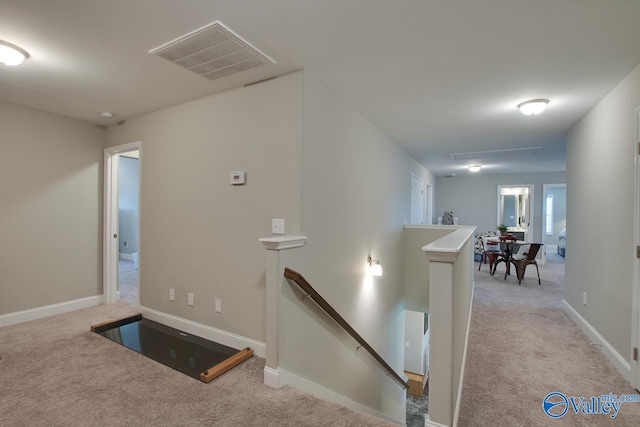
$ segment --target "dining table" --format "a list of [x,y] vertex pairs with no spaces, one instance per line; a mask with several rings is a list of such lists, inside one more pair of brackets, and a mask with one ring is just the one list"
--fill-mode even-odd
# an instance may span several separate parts
[[500,247],[504,255],[496,261],[493,267],[493,271],[491,273],[492,277],[495,274],[498,264],[502,262],[506,263],[505,279],[510,273],[510,269],[511,261],[513,257],[514,253],[514,249],[518,248],[521,246],[529,244],[530,243],[514,238],[503,238],[502,235],[499,239]]

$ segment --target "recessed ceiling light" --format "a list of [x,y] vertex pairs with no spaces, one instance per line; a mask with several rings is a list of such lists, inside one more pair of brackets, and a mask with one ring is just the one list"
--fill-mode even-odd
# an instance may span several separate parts
[[549,99],[533,99],[521,103],[517,106],[523,114],[528,115],[535,115],[539,114],[544,111],[549,103]]
[[101,118],[110,119],[115,117],[115,114],[111,112],[107,111],[104,111],[100,113],[100,116]]
[[470,165],[472,166],[468,166],[469,171],[472,172],[478,172],[481,168],[483,166],[479,165]]
[[17,46],[2,40],[0,40],[0,63],[9,66],[13,66],[21,64],[29,55],[25,50]]

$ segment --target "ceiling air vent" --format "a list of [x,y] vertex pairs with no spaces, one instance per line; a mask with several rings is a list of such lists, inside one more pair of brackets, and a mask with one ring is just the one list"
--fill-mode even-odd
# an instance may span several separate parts
[[275,64],[276,62],[244,40],[217,20],[213,23],[152,50],[148,53],[161,57],[211,80],[215,80],[258,67]]
[[454,160],[478,160],[483,159],[506,158],[512,158],[522,156],[535,156],[542,147],[529,147],[527,148],[507,149],[484,151],[449,154],[450,158]]

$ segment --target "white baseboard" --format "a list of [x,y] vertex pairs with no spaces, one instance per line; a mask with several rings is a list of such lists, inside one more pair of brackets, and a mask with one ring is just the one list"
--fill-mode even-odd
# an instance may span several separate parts
[[189,333],[236,349],[240,349],[250,347],[256,356],[266,358],[266,347],[265,343],[218,329],[213,327],[165,313],[147,307],[139,306],[140,310],[143,316],[149,319],[163,324]]
[[267,367],[265,367],[264,370],[264,384],[273,388],[280,388],[280,381],[279,377],[280,375],[278,370]]
[[54,315],[60,314],[100,305],[104,303],[104,295],[94,296],[35,308],[2,315],[0,315],[0,327],[2,327],[47,317]]
[[134,261],[133,260],[133,256],[132,254],[120,253],[119,254],[119,259],[124,260]]
[[592,325],[588,322],[564,299],[563,304],[564,311],[568,314],[590,339],[594,344],[599,344],[602,351],[607,358],[623,376],[626,380],[631,381],[631,368],[630,363],[625,360],[613,347],[609,342],[604,339]]
[[427,415],[425,417],[425,427],[449,427],[444,425],[430,420],[427,413]]
[[360,412],[397,424],[406,424],[385,414],[358,402],[352,400],[307,379],[287,371],[279,367],[278,370],[279,374],[280,386],[289,385],[297,389],[327,400],[334,402],[351,409]]

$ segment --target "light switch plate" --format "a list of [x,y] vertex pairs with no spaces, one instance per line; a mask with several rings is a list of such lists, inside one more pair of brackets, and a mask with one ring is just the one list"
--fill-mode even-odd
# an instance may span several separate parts
[[217,313],[221,313],[221,299],[219,298],[215,298],[215,312]]
[[275,234],[285,234],[285,220],[283,219],[272,219],[272,233]]
[[192,293],[188,293],[188,305],[193,306],[194,304],[194,294]]

